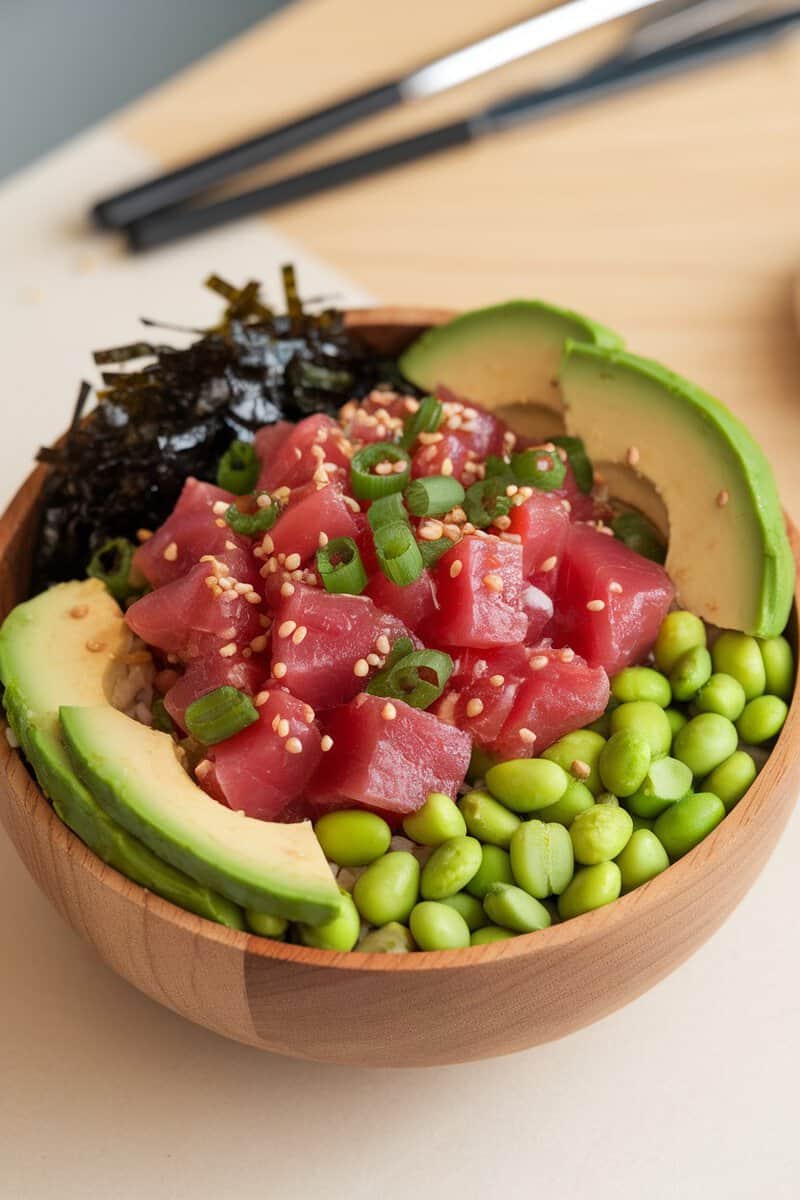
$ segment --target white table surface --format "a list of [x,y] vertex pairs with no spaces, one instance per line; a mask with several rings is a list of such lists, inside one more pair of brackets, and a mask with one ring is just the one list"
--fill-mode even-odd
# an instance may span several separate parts
[[[489,1197],[553,1197],[566,1200],[784,1200],[800,1196],[800,1136],[798,1126],[800,946],[797,915],[800,820],[796,813],[762,877],[724,928],[679,971],[628,1008],[565,1040],[505,1059],[448,1068],[376,1072],[294,1062],[227,1042],[162,1009],[109,972],[59,918],[29,878],[0,831],[0,1200],[216,1200],[220,1198],[455,1200]],[[0,489],[6,497],[23,477],[34,449],[64,428],[78,379],[91,371],[90,348],[131,340],[140,314],[191,323],[216,311],[197,286],[211,268],[237,281],[255,275],[278,291],[278,265],[289,258],[299,264],[304,292],[339,290],[342,300],[361,301],[366,295],[257,222],[142,260],[127,260],[80,229],[88,196],[143,169],[142,156],[103,128],[73,143],[0,190],[0,329],[3,348],[0,453]]]

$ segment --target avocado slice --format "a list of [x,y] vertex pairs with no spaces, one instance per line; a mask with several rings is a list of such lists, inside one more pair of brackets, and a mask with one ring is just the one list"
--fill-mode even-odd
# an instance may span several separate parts
[[62,731],[74,769],[105,810],[161,858],[244,907],[309,924],[320,924],[336,915],[339,904],[339,891],[310,823],[278,824],[251,818],[222,806],[196,785],[179,762],[173,738],[141,724],[107,704],[93,707],[61,707],[60,714]]
[[566,347],[559,377],[565,404],[567,429],[583,437],[588,454],[613,493],[645,511],[669,536],[666,567],[678,590],[681,604],[714,625],[766,638],[779,635],[786,625],[793,596],[795,567],[773,474],[764,454],[743,424],[716,399],[658,364],[619,350],[570,341]]
[[[60,733],[57,708],[61,702],[106,704],[128,670],[121,658],[130,648],[133,640],[117,604],[100,581],[93,579],[60,584],[13,609],[0,629],[0,679],[5,685],[3,701],[10,724],[43,789],[62,821],[102,860],[137,883],[185,909],[232,928],[245,928],[243,913],[237,905],[163,861],[106,814],[72,770]],[[88,651],[87,641],[103,649]]]
[[514,300],[495,306],[467,312],[422,334],[399,358],[399,367],[406,378],[419,387],[432,392],[441,385],[505,418],[517,432],[530,436],[549,436],[563,431],[562,403],[558,385],[558,369],[566,339],[619,348],[623,340],[610,330],[578,314],[535,300]]

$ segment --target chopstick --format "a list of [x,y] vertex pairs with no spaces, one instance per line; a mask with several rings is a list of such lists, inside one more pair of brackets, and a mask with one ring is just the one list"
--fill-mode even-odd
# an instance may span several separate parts
[[395,168],[400,165],[468,143],[559,110],[649,83],[657,78],[744,53],[776,38],[800,21],[800,7],[772,17],[695,40],[680,42],[634,59],[624,52],[556,86],[517,93],[468,117],[327,164],[211,204],[167,210],[131,224],[126,232],[130,249],[140,252],[257,213]]
[[96,225],[115,230],[189,199],[239,173],[283,155],[379,113],[445,91],[541,49],[618,18],[658,4],[663,0],[571,0],[565,3],[499,31],[415,69],[403,76],[350,96],[322,110],[301,117],[98,202],[91,211]]

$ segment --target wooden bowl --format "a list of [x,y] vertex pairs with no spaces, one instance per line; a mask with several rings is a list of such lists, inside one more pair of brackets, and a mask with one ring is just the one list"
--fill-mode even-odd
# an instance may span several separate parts
[[[141,991],[183,1016],[229,1038],[278,1053],[315,1060],[371,1066],[415,1066],[452,1063],[509,1053],[563,1036],[607,1014],[641,994],[683,961],[719,927],[756,878],[784,827],[794,799],[800,737],[800,694],[796,688],[785,727],[764,769],[742,801],[703,843],[656,879],[605,908],[535,934],[474,949],[400,956],[336,954],[272,942],[218,926],[177,908],[136,885],[99,861],[57,818],[17,752],[0,736],[0,818],[30,873],[71,927],[95,947],[103,960]],[[28,479],[0,521],[0,619],[24,596],[44,471],[40,467]],[[349,326],[368,343],[383,352],[396,353],[425,327],[443,321],[451,314],[413,309],[378,309],[349,313]],[[789,526],[797,559],[800,539]],[[796,642],[797,596],[791,635]]]

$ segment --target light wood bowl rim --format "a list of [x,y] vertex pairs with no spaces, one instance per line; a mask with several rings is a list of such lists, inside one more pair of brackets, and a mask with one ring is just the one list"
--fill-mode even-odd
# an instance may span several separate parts
[[[702,860],[704,871],[710,871],[715,861],[722,859],[744,829],[756,819],[789,769],[800,746],[800,677],[797,677],[786,722],[766,764],[745,796],[701,844],[650,882],[605,907],[535,933],[484,946],[404,955],[338,953],[273,941],[243,931],[231,930],[181,909],[131,881],[101,861],[56,816],[41,790],[34,783],[27,792],[37,797],[30,821],[50,823],[53,848],[77,861],[102,884],[136,905],[154,911],[158,916],[196,937],[240,950],[244,955],[299,964],[317,969],[412,973],[469,968],[500,959],[535,958],[536,953],[603,936],[627,920],[635,907],[652,913],[657,923],[659,910],[686,888]],[[377,307],[347,311],[348,327],[415,329],[440,324],[456,315],[452,310],[407,307]],[[38,466],[27,478],[0,519],[0,568],[5,563],[13,533],[27,517],[39,495],[48,469]],[[14,802],[23,805],[23,791],[12,773],[4,779]],[[0,767],[16,759],[24,763],[22,753],[3,744],[0,748]],[[800,533],[787,517],[796,562],[800,567]],[[800,581],[796,582],[794,614],[800,611]],[[789,755],[776,754],[777,748],[790,750]]]

